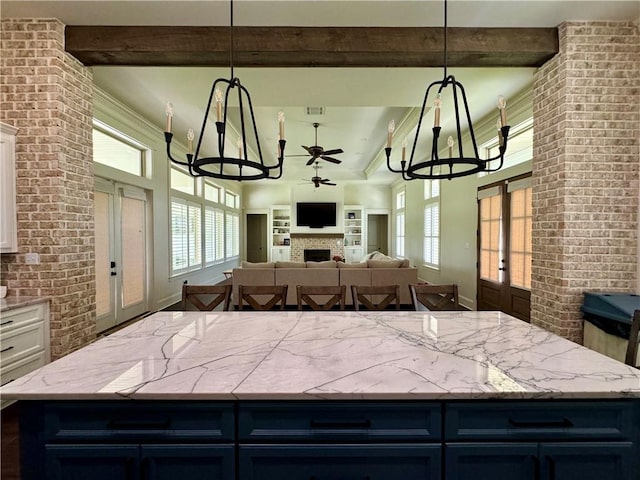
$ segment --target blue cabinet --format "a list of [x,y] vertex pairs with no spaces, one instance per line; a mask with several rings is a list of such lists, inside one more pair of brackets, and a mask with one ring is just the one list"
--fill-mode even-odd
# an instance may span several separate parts
[[445,448],[447,480],[537,480],[541,479],[550,480],[631,480],[635,478],[632,473],[634,457],[633,446],[630,442],[608,443],[586,442],[582,443],[572,442],[567,444],[559,443],[487,443],[447,444]]
[[640,411],[638,402],[617,401],[587,402],[538,401],[506,402],[452,402],[447,405],[445,424],[445,462],[448,480],[504,480],[521,479],[544,480],[633,480],[640,478],[638,457],[640,452]]
[[235,479],[234,468],[234,460],[235,454],[233,446],[175,445],[111,445],[107,444],[87,445],[47,445],[45,449],[46,468],[44,480],[104,480],[127,479],[156,480],[175,480],[181,478],[192,480],[231,480]]
[[23,448],[22,480],[147,480],[232,480],[236,479],[235,454],[235,417],[233,404],[221,402],[98,402],[23,402],[21,410],[21,433]]
[[640,479],[640,403],[638,399],[602,401],[376,401],[220,402],[173,401],[21,402],[22,480],[280,480],[384,480],[391,479],[414,480],[634,480]]
[[431,445],[399,444],[366,445],[360,444],[320,445],[277,445],[241,446],[239,453],[239,480],[272,480],[276,479],[297,480],[388,480],[392,479],[413,480],[439,480],[441,476],[441,448],[439,444]]

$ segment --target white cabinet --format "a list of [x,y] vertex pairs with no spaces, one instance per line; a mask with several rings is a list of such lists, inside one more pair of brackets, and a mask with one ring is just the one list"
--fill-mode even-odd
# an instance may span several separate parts
[[290,257],[290,247],[291,211],[289,206],[274,206],[271,210],[271,261],[289,261]]
[[0,123],[0,253],[18,252],[17,235],[16,201],[15,182],[15,136],[18,130],[8,125]]
[[282,261],[290,261],[290,247],[272,247],[271,252],[271,262]]
[[[49,302],[41,302],[36,304],[0,311],[0,384],[4,385],[44,365],[49,362]],[[2,401],[1,406],[3,407],[10,403]]]
[[364,255],[365,251],[364,245],[366,244],[364,213],[364,209],[360,206],[344,206],[344,243],[345,261],[348,263],[359,262]]

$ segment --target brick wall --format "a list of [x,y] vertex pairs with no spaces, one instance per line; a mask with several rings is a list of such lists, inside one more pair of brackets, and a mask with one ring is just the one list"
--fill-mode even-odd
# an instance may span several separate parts
[[559,27],[560,53],[536,72],[534,81],[533,248],[531,322],[577,342],[582,342],[582,316],[580,310],[584,291],[615,292],[635,292],[637,281],[639,171],[640,155],[640,39],[638,27],[631,23],[566,23]]
[[328,234],[321,236],[310,234],[291,234],[291,240],[290,257],[291,261],[296,261],[300,262],[304,260],[304,249],[329,249],[331,252],[331,257],[336,256],[344,257],[344,249],[343,242],[345,237],[341,234]]
[[[19,253],[2,255],[2,283],[8,285],[10,295],[51,296],[51,350],[53,358],[58,358],[85,345],[95,338],[95,301],[92,130],[92,77],[90,71],[64,51],[64,25],[57,20],[3,19],[0,50],[1,74],[0,120],[19,129],[17,136],[16,181]],[[40,265],[26,265],[25,253],[39,253]]]

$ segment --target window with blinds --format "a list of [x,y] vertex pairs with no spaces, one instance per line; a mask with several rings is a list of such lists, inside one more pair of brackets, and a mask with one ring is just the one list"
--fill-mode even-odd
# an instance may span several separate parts
[[225,255],[227,258],[236,257],[239,255],[239,214],[227,212],[225,224],[226,250]]
[[396,210],[395,219],[396,223],[395,228],[396,235],[395,236],[395,255],[399,257],[404,257],[405,251],[405,201],[406,197],[404,191],[403,191],[396,194]]
[[201,209],[199,205],[193,204],[177,198],[171,198],[171,268],[172,274],[181,273],[198,267],[202,264],[201,245],[202,236],[201,227]]
[[526,289],[531,289],[532,241],[532,186],[526,186],[525,188],[513,189],[510,194],[510,283],[514,286]]
[[171,167],[170,184],[172,192],[171,209],[171,275],[176,276],[190,271],[207,267],[239,257],[240,229],[240,219],[238,210],[240,203],[240,196],[206,180],[195,178],[179,168]]
[[436,268],[439,267],[439,252],[440,244],[439,239],[440,235],[439,220],[439,180],[425,180],[424,187],[424,231],[423,254],[423,259],[426,265]]
[[223,262],[225,256],[224,247],[225,243],[224,224],[224,212],[220,209],[209,207],[205,207],[205,225],[204,229],[205,241],[205,263],[208,264]]

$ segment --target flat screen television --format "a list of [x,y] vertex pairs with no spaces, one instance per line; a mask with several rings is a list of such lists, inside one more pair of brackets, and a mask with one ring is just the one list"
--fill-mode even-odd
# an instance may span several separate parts
[[332,226],[336,226],[336,203],[332,202],[298,202],[296,206],[297,222],[297,226],[304,226],[312,228],[320,228]]

